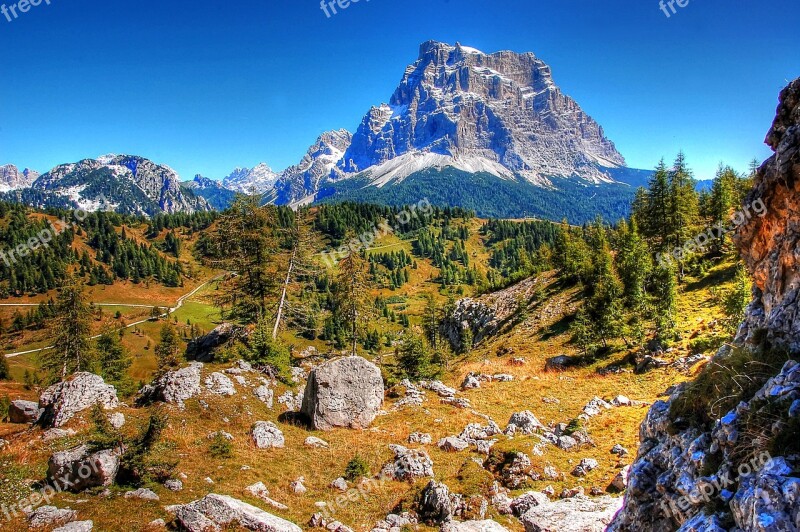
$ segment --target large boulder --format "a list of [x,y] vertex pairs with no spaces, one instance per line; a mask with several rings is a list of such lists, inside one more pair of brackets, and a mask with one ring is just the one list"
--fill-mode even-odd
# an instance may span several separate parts
[[53,454],[48,462],[48,482],[60,491],[68,491],[77,492],[96,487],[107,487],[113,484],[119,469],[120,461],[118,454],[110,450],[103,450],[91,454],[86,444],[72,449]]
[[449,489],[445,484],[436,482],[432,479],[420,494],[417,514],[426,523],[438,524],[448,521],[452,518],[454,511],[454,504]]
[[351,356],[328,362],[314,369],[309,376],[302,403],[301,410],[309,419],[313,427],[318,430],[330,430],[338,427],[360,429],[367,428],[376,417],[384,399],[384,382],[379,367],[360,357]]
[[236,525],[244,529],[261,532],[303,532],[300,527],[288,521],[268,513],[254,506],[228,496],[215,494],[209,494],[203,498],[185,505],[172,508],[175,512],[176,519],[181,526],[189,532],[205,532],[231,528]]
[[116,390],[112,385],[107,385],[100,376],[86,372],[79,372],[66,381],[58,383],[46,389],[40,397],[39,406],[43,411],[39,421],[44,427],[59,427],[65,424],[78,413],[99,404],[106,409],[116,408],[119,404]]
[[184,401],[201,394],[201,372],[204,364],[195,362],[186,367],[173,371],[168,372],[158,379],[151,385],[145,386],[139,393],[138,404],[146,404],[158,401],[177,405],[183,407]]
[[17,424],[28,424],[35,423],[39,417],[40,411],[39,405],[34,402],[22,400],[15,400],[10,403],[8,411],[9,422]]
[[622,498],[602,497],[594,499],[579,496],[552,502],[546,502],[530,507],[520,518],[527,532],[604,532],[621,506]]

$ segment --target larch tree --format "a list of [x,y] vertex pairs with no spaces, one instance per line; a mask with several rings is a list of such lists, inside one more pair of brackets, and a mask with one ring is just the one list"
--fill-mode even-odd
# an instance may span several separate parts
[[337,307],[341,317],[348,326],[352,339],[352,355],[357,355],[357,343],[360,331],[369,320],[370,314],[374,307],[369,298],[371,284],[368,263],[362,253],[352,252],[339,262],[335,296],[337,300]]
[[87,298],[84,285],[79,279],[74,278],[62,288],[56,303],[56,314],[52,324],[52,329],[54,333],[54,348],[43,353],[42,368],[46,371],[51,382],[62,380],[77,372],[89,370],[92,364],[91,356],[90,327],[92,315],[92,310]]

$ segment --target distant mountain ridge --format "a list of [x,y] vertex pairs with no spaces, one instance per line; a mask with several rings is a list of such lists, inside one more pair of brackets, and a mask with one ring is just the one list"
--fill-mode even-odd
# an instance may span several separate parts
[[261,193],[265,202],[294,206],[323,201],[364,201],[411,204],[425,197],[453,207],[472,205],[480,215],[557,217],[559,213],[576,212],[570,220],[578,224],[599,214],[626,213],[637,187],[646,183],[651,172],[627,168],[625,160],[600,126],[554,83],[551,68],[534,54],[503,51],[488,54],[466,46],[430,41],[421,44],[417,60],[407,67],[389,102],[370,108],[354,134],[342,129],[322,133],[299,163],[277,173],[265,163],[236,169],[218,181],[199,176],[181,184],[175,171],[135,156],[113,156],[57,167],[30,184],[18,177],[6,177],[6,190],[20,189],[15,195],[40,204],[50,201],[66,201],[91,207],[99,189],[98,177],[109,179],[108,189],[130,190],[132,200],[119,195],[116,208],[132,213],[177,212],[227,208],[236,193]]

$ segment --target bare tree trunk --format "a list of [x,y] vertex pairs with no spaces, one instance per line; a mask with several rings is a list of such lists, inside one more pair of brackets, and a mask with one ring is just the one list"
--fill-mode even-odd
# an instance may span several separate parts
[[277,339],[280,323],[287,294],[288,286],[290,282],[297,251],[296,245],[293,250],[289,264],[286,278],[282,292],[272,336],[273,340]]

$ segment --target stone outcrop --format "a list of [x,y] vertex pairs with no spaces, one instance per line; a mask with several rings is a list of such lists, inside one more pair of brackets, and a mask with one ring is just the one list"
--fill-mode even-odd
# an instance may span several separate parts
[[40,413],[40,409],[38,404],[34,402],[22,400],[15,400],[10,403],[8,410],[8,418],[11,423],[20,424],[30,424],[34,423],[38,420]]
[[405,481],[434,476],[433,463],[428,454],[422,450],[411,449],[398,445],[389,445],[390,448],[394,454],[394,459],[385,465],[381,472],[381,476],[400,481]]
[[384,383],[379,367],[360,357],[346,357],[328,362],[315,368],[309,376],[302,402],[301,410],[309,419],[312,426],[318,430],[330,430],[334,428],[342,428],[363,429],[369,427],[377,415],[384,399]]
[[[530,507],[520,518],[527,532],[604,532],[618,510],[622,502],[621,498],[603,497],[591,499],[583,496],[579,496],[552,502],[548,501]],[[643,527],[636,530],[664,530]]]
[[188,344],[186,353],[187,359],[205,363],[213,362],[217,350],[235,340],[245,340],[247,337],[247,328],[230,323],[223,323],[207,334],[193,340]]
[[[609,528],[613,531],[676,529],[687,531],[745,530],[750,531],[795,530],[800,526],[800,479],[795,473],[798,469],[797,456],[774,456],[758,451],[759,444],[783,432],[796,439],[797,433],[787,433],[787,425],[800,415],[800,365],[791,359],[751,397],[745,397],[740,404],[716,420],[712,429],[674,426],[669,415],[671,406],[687,388],[677,387],[667,401],[654,403],[641,427],[639,455],[630,470],[624,507]],[[761,348],[786,351],[796,356],[800,348],[800,272],[798,268],[800,237],[800,82],[798,78],[781,93],[776,119],[766,139],[775,154],[762,165],[756,175],[754,188],[746,199],[734,241],[754,278],[754,297],[734,342],[734,349],[749,350],[758,358]],[[747,419],[773,419],[757,434],[747,427]],[[716,356],[714,362],[721,363],[731,356],[733,348],[725,345]],[[753,459],[742,459],[739,451],[744,446],[751,446]]]
[[113,484],[119,469],[120,461],[118,454],[110,450],[104,450],[90,454],[88,446],[83,445],[66,451],[58,452],[52,455],[48,462],[48,482],[59,490],[77,492],[96,487],[107,487]]
[[173,371],[168,372],[158,379],[152,384],[144,387],[139,393],[137,403],[144,404],[160,401],[183,407],[185,401],[200,394],[201,390],[201,375],[203,364],[195,362],[186,367]]
[[225,495],[209,494],[202,499],[180,506],[169,508],[175,512],[176,519],[181,526],[189,532],[200,532],[217,531],[230,528],[237,525],[246,530],[262,532],[303,532],[300,527],[288,521],[268,513],[256,507]]
[[77,414],[98,404],[107,409],[115,408],[119,405],[116,390],[113,386],[105,384],[104,380],[100,376],[85,372],[79,372],[66,381],[58,383],[46,389],[40,397],[39,406],[43,411],[39,421],[44,427],[59,427],[65,424]]
[[285,439],[283,433],[274,423],[261,421],[254,424],[251,433],[251,437],[257,448],[261,449],[278,448],[283,448],[285,445]]

